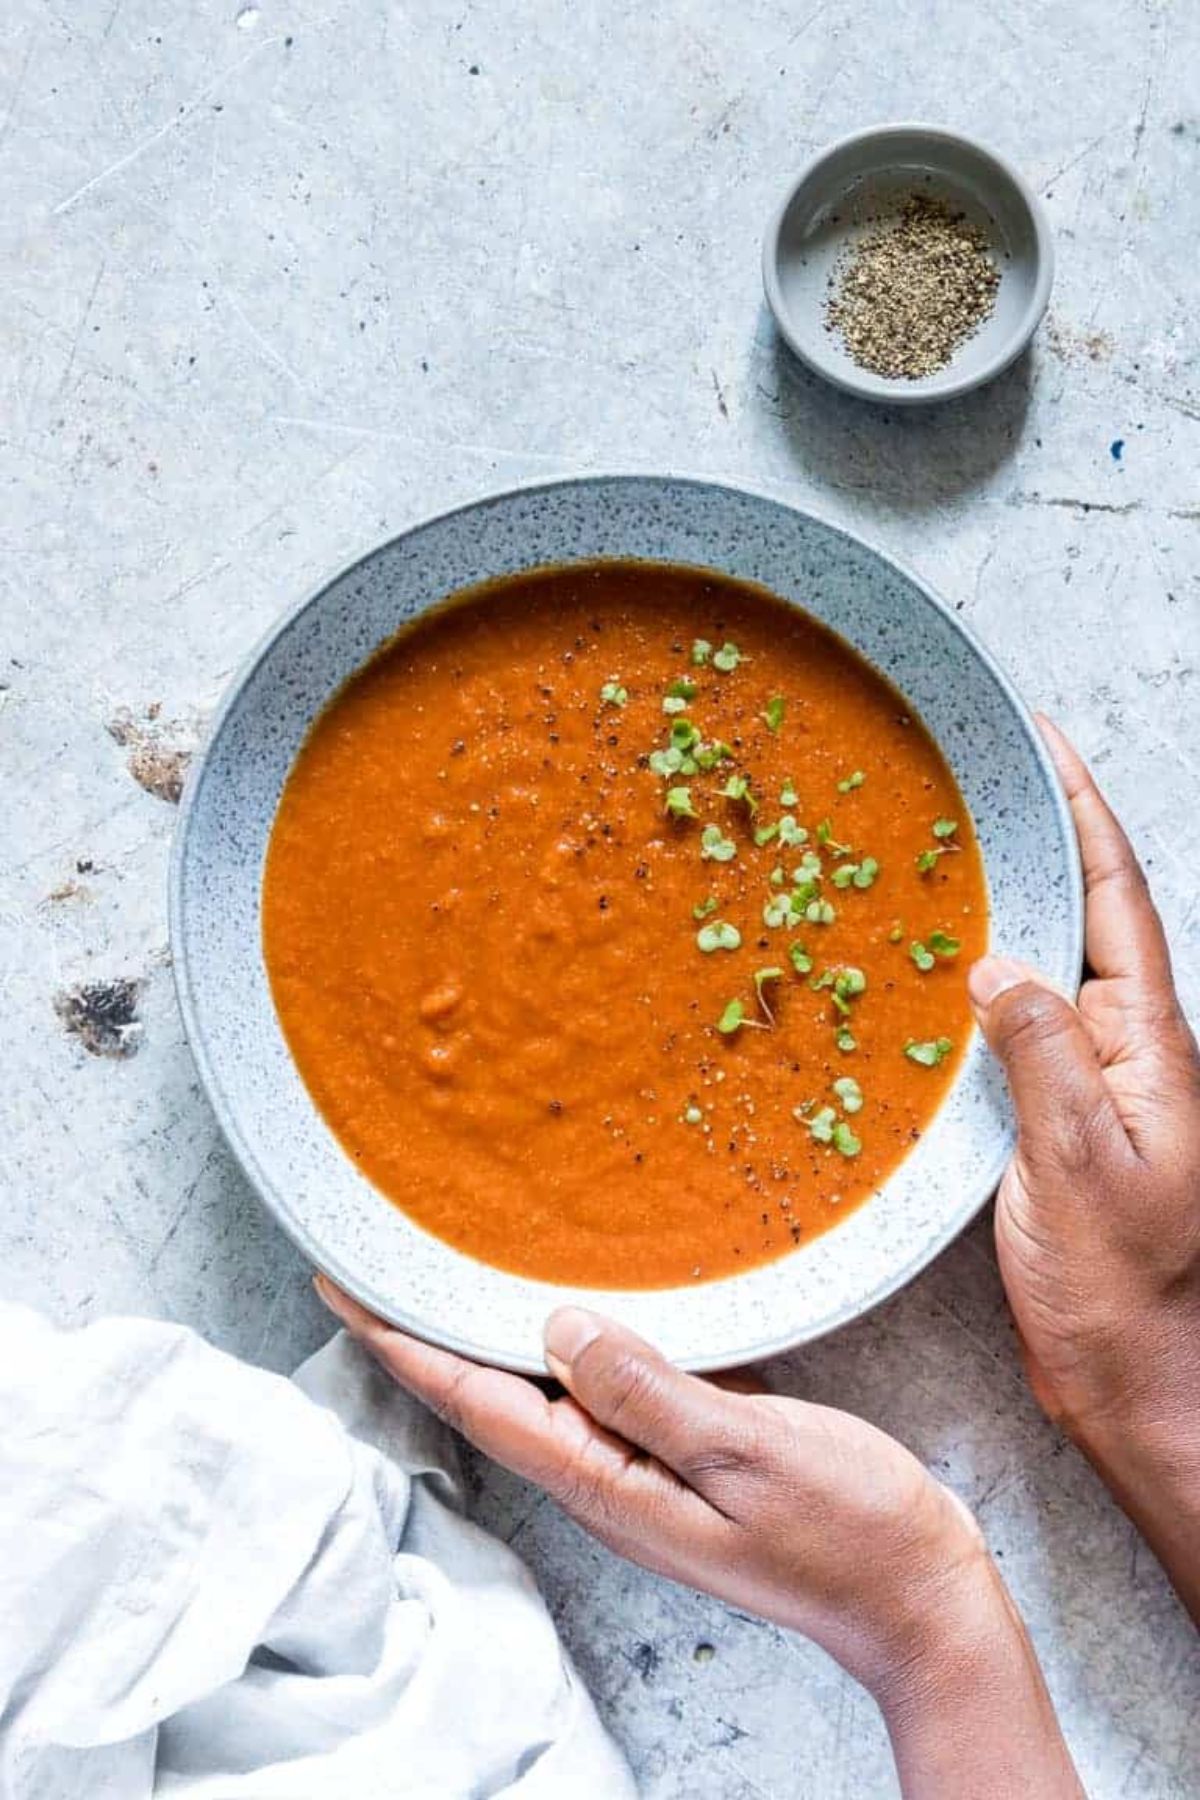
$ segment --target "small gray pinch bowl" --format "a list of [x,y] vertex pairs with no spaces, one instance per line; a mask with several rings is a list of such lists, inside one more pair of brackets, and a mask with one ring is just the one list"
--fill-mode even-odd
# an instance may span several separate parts
[[[803,363],[838,387],[865,399],[897,405],[914,405],[955,398],[993,379],[1022,354],[1046,310],[1053,278],[1053,243],[1042,203],[1014,168],[993,150],[948,129],[919,123],[899,123],[866,129],[838,141],[815,157],[791,186],[767,228],[763,251],[763,275],[767,300],[783,338]],[[868,216],[888,209],[913,190],[939,198],[984,230],[992,243],[1001,277],[992,313],[940,371],[916,379],[884,377],[858,366],[826,323],[825,310],[839,258],[865,231]]]
[[990,890],[992,947],[1033,961],[1072,992],[1081,969],[1082,901],[1079,862],[1069,812],[1042,742],[1024,706],[991,657],[927,587],[860,539],[777,500],[700,480],[638,475],[589,477],[498,494],[422,524],[367,553],[280,620],[230,685],[186,790],[173,849],[169,910],[178,995],[195,1062],[221,1125],[247,1176],[284,1229],[313,1262],[378,1314],[423,1337],[490,1363],[541,1373],[543,1321],[554,1306],[571,1301],[616,1315],[686,1367],[709,1370],[757,1360],[854,1320],[914,1276],[967,1224],[996,1186],[1014,1139],[1001,1077],[976,1032],[945,1105],[883,1190],[830,1231],[770,1264],[687,1289],[599,1291],[554,1286],[489,1267],[425,1232],[364,1179],[322,1120],[295,1068],[274,1012],[261,945],[261,888],[265,853],[282,787],[311,721],[352,672],[405,623],[460,588],[532,566],[620,556],[704,566],[759,583],[826,622],[902,689],[941,744],[977,823]]

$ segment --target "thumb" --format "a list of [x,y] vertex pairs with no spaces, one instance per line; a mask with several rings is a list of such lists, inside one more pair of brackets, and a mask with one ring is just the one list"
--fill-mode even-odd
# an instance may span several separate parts
[[968,985],[973,1008],[988,1045],[1004,1067],[1017,1116],[1022,1157],[1033,1165],[1080,1166],[1090,1160],[1108,1132],[1121,1133],[1120,1121],[1104,1078],[1096,1048],[1079,1010],[1037,970],[1008,958],[986,957],[971,968]]
[[544,1338],[547,1367],[595,1422],[651,1455],[703,1492],[705,1471],[750,1451],[761,1428],[745,1398],[678,1370],[660,1353],[627,1328],[579,1308],[569,1307],[556,1310],[547,1321]]

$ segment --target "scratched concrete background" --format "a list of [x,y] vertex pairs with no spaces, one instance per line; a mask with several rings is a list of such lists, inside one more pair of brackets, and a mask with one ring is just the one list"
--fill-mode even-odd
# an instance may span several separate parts
[[[1020,0],[994,9],[942,0],[661,0],[421,0],[228,1],[6,0],[0,39],[0,307],[4,505],[0,565],[1,1284],[71,1322],[122,1309],[184,1321],[241,1355],[287,1370],[327,1332],[303,1267],[236,1174],[198,1087],[171,994],[163,888],[174,801],[197,731],[240,657],[281,608],[381,535],[497,485],[593,467],[692,470],[760,485],[824,510],[910,560],[958,605],[1033,700],[1055,711],[1098,765],[1152,869],[1190,1000],[1200,994],[1194,843],[1200,734],[1199,10],[1187,0]],[[1031,1626],[1091,1795],[1182,1796],[1200,1790],[1200,1654],[1157,1569],[1079,1459],[1041,1422],[1023,1389],[984,1222],[871,1320],[781,1365],[791,1389],[859,1409],[918,1449],[976,1508]],[[1061,257],[1051,316],[1030,357],[987,392],[923,417],[870,410],[816,386],[777,347],[759,297],[759,231],[787,176],[821,142],[870,120],[908,115],[978,130],[1022,164],[1047,200]],[[644,1788],[654,1800],[895,1794],[881,1722],[866,1696],[806,1643],[615,1563],[517,1482],[477,1466],[477,1511],[525,1553]]]

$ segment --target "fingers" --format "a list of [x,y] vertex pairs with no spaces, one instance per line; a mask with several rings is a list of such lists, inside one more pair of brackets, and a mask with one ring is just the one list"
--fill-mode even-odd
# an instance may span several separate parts
[[708,1384],[730,1392],[745,1395],[767,1395],[770,1391],[765,1382],[753,1367],[738,1367],[709,1374],[703,1377]]
[[985,1038],[1005,1070],[1017,1115],[1023,1156],[1035,1164],[1069,1168],[1085,1167],[1101,1144],[1123,1145],[1125,1136],[1091,1036],[1077,1009],[1035,970],[1008,958],[988,957],[973,965],[968,978],[969,995]]
[[627,1443],[595,1422],[573,1398],[550,1401],[534,1383],[517,1375],[476,1364],[396,1330],[368,1312],[321,1274],[314,1281],[320,1298],[395,1380],[487,1455],[543,1489],[588,1530],[615,1549],[664,1574],[686,1580],[695,1558],[726,1554],[725,1520],[663,1465],[643,1457]]
[[314,1280],[320,1298],[395,1380],[484,1452],[522,1476],[548,1488],[555,1482],[564,1453],[561,1432],[551,1419],[552,1404],[538,1387],[518,1376],[475,1363],[400,1332],[373,1315],[320,1274]]
[[1103,797],[1085,763],[1059,729],[1040,713],[1036,719],[1064,786],[1073,815],[1082,858],[1086,901],[1086,951],[1089,964],[1102,979],[1131,977],[1153,989],[1173,990],[1168,950],[1162,926],[1142,870],[1122,828]]
[[581,1309],[569,1307],[554,1312],[547,1323],[545,1339],[548,1368],[598,1423],[653,1455],[710,1499],[714,1498],[711,1477],[729,1469],[754,1465],[759,1455],[763,1416],[747,1405],[744,1397],[679,1371],[658,1352],[628,1329]]

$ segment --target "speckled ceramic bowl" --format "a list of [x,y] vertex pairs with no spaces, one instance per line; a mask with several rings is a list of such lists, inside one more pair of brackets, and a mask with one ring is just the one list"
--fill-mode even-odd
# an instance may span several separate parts
[[989,656],[924,586],[861,541],[786,504],[727,487],[675,478],[639,476],[582,479],[497,495],[418,527],[370,552],[284,618],[256,651],[229,691],[183,801],[171,874],[171,925],[179,998],[195,1058],[218,1117],[245,1171],[285,1230],[313,1260],[372,1309],[419,1334],[493,1363],[540,1372],[543,1319],[567,1298],[608,1310],[656,1341],[674,1359],[697,1370],[740,1364],[825,1333],[866,1311],[913,1276],[967,1223],[996,1185],[1013,1138],[1002,1082],[977,1037],[935,1122],[879,1195],[826,1234],[771,1264],[701,1286],[661,1291],[581,1291],[520,1278],[478,1262],[423,1231],[363,1178],[321,1120],[294,1066],[274,1013],[261,949],[260,892],[265,851],[281,788],[311,720],[349,674],[406,621],[458,588],[533,565],[621,555],[705,566],[763,584],[824,620],[902,688],[939,741],[976,819],[990,887],[993,948],[1029,958],[1069,989],[1080,972],[1082,904],[1077,850],[1065,802],[1029,714]]

